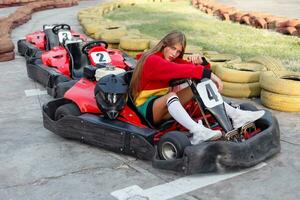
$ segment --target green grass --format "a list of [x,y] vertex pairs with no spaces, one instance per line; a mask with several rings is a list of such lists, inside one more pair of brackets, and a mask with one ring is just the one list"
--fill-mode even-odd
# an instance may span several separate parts
[[291,36],[287,36],[268,30],[256,29],[252,27],[230,22],[224,22],[206,14],[196,9],[188,2],[184,1],[179,2],[147,3],[136,4],[138,5],[118,9],[105,16],[105,18],[122,23],[130,29],[138,29],[143,34],[160,39],[167,33],[172,30],[179,30],[185,33],[187,37],[187,41],[189,45],[200,46],[205,50],[211,50],[225,53],[229,53],[238,55],[245,59],[258,55],[269,55],[282,61],[286,67],[296,71],[300,71],[300,38]]

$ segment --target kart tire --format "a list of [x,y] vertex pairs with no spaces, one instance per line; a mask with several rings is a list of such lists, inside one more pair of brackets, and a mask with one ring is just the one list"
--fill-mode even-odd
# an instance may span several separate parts
[[63,97],[66,92],[73,86],[74,86],[77,81],[78,80],[68,80],[70,81],[62,82],[58,83],[55,88],[55,93],[53,95],[54,98],[59,98]]
[[234,63],[222,66],[218,65],[215,68],[215,73],[221,80],[229,82],[238,83],[249,83],[258,82],[260,77],[261,71],[266,70],[265,68],[262,64],[254,63],[248,63],[245,62],[241,63]]
[[266,67],[268,71],[284,71],[285,69],[281,63],[277,60],[269,56],[255,56],[257,57],[250,58],[250,59],[246,61],[248,62],[252,62],[262,64]]
[[57,110],[55,112],[55,118],[54,118],[56,121],[63,118],[63,117],[68,116],[77,116],[81,115],[81,112],[77,105],[73,103],[66,103],[68,104],[64,104],[57,108]]
[[180,158],[183,156],[184,150],[186,147],[191,145],[191,143],[187,136],[183,133],[178,131],[173,131],[166,134],[161,137],[158,143],[158,149],[157,147],[158,154],[160,159],[165,160],[172,160]]
[[265,90],[263,89],[261,92],[261,101],[263,105],[274,110],[282,111],[287,112],[300,112],[300,96],[295,96],[280,94],[273,93]]
[[24,56],[26,51],[27,51],[27,49],[26,40],[24,39],[20,40],[17,42],[18,53],[22,56]]
[[282,71],[270,72],[272,71],[268,71],[261,74],[260,81],[261,87],[265,90],[270,91],[270,92],[284,95],[299,96],[300,96],[300,73],[298,72]]

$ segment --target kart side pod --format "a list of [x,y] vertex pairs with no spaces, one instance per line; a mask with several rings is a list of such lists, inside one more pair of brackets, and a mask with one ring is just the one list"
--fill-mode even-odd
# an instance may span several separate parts
[[56,99],[49,102],[43,106],[43,123],[45,128],[62,137],[79,141],[116,152],[134,156],[144,160],[152,160],[155,153],[155,149],[151,142],[156,131],[149,128],[140,128],[122,121],[116,120],[111,120],[98,115],[86,113],[79,116],[66,116],[58,120],[54,119],[55,112],[60,106],[71,102],[65,99],[61,98],[60,99]]
[[172,160],[160,160],[155,157],[152,163],[155,168],[178,171],[182,172],[186,174],[191,174],[216,171],[221,169],[234,168],[240,168],[251,167],[271,157],[280,152],[280,133],[277,119],[267,110],[266,114],[256,122],[258,126],[263,127],[262,132],[247,140],[242,142],[220,141],[214,141],[204,142],[197,145],[185,147],[183,158]]

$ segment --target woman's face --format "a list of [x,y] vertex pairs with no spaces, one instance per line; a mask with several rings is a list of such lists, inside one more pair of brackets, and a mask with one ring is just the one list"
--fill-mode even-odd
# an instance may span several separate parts
[[170,62],[176,59],[181,53],[183,49],[182,45],[178,43],[179,44],[176,44],[172,46],[168,46],[163,49],[163,53],[165,60],[170,61]]

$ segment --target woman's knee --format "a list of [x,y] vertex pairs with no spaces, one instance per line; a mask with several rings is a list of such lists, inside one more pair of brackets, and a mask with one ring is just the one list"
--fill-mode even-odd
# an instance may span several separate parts
[[166,103],[167,103],[169,99],[173,97],[177,97],[178,99],[178,95],[174,92],[169,92],[166,96],[165,94]]

